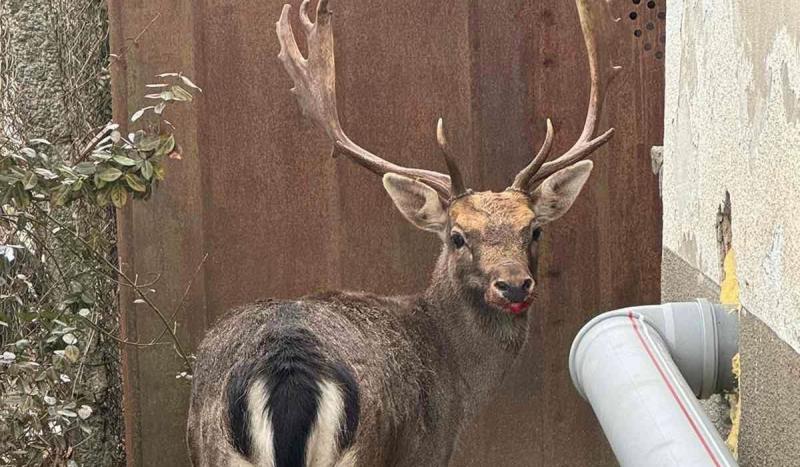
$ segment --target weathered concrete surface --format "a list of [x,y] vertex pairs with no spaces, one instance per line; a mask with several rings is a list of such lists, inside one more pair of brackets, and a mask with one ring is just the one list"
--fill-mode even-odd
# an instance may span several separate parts
[[664,249],[662,256],[662,291],[661,298],[663,303],[670,302],[690,301],[699,298],[703,298],[717,303],[720,295],[720,286],[710,278],[699,271],[670,249]]
[[[663,206],[663,237],[662,288],[665,297],[696,295],[713,298],[723,278],[721,263],[727,237],[735,254],[740,304],[752,313],[743,319],[741,334],[741,388],[742,414],[739,450],[743,465],[797,465],[797,402],[800,397],[800,373],[796,372],[800,337],[800,223],[797,214],[800,203],[800,10],[796,2],[733,0],[673,0],[668,11],[665,122],[665,143],[662,172]],[[718,214],[728,192],[731,198],[731,235],[720,235]]]
[[761,321],[748,313],[742,313],[740,324],[741,376],[740,389],[743,398],[740,441],[740,462],[742,466],[765,467],[800,465],[800,398],[800,391],[796,388],[800,378],[800,356]]
[[800,209],[800,22],[800,10],[796,2],[732,0],[675,0],[668,11],[665,147],[663,173],[664,245],[715,282],[721,280],[716,229],[716,213],[728,189],[732,202],[733,248],[736,253],[742,305],[761,319],[796,350],[800,352],[800,221],[797,214]]

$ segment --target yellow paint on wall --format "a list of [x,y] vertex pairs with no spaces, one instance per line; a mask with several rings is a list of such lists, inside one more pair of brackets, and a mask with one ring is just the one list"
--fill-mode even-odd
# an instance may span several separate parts
[[[727,251],[723,264],[723,270],[724,276],[721,284],[720,299],[721,304],[734,306],[737,312],[741,306],[740,297],[740,291],[736,268],[736,263],[734,250],[732,248]],[[740,430],[741,406],[741,402],[738,388],[728,395],[728,401],[730,405],[730,415],[732,423],[731,429],[726,442],[734,457],[738,459],[738,446]],[[738,382],[740,378],[740,356],[738,352],[732,359],[732,370]]]
[[740,292],[738,280],[736,273],[736,263],[734,251],[731,247],[726,254],[723,264],[723,269],[724,275],[721,286],[720,301],[722,304],[729,305],[740,306]]
[[[728,400],[730,405],[731,429],[728,437],[726,443],[734,457],[738,460],[738,448],[740,428],[741,412],[741,402],[738,388],[733,392],[728,395]],[[740,356],[738,352],[732,359],[732,371],[738,382],[740,376]]]

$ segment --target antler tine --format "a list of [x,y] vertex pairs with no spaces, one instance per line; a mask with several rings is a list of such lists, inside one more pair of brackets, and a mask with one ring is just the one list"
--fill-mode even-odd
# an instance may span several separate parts
[[511,187],[512,189],[525,191],[531,179],[542,166],[548,157],[552,147],[554,132],[553,126],[549,117],[546,121],[546,136],[541,148],[535,157],[528,166],[518,173]]
[[451,184],[450,191],[450,199],[453,200],[469,192],[468,191],[464,182],[463,176],[456,162],[449,153],[447,140],[444,132],[443,119],[440,117],[437,123],[436,134],[437,142],[444,158],[450,175]]
[[281,47],[278,57],[295,85],[292,89],[303,113],[328,135],[334,145],[334,155],[337,151],[347,155],[353,161],[379,175],[391,172],[417,179],[437,191],[442,199],[446,201],[450,199],[450,176],[437,172],[400,166],[387,161],[366,150],[355,143],[347,136],[341,126],[336,103],[334,45],[331,21],[332,13],[328,8],[329,0],[320,0],[317,10],[316,21],[312,23],[307,13],[310,0],[304,0],[300,7],[299,18],[307,37],[308,51],[308,59],[304,58],[299,50],[289,18],[290,5],[284,5],[280,18],[276,25],[276,31]]
[[591,87],[586,119],[582,133],[573,146],[555,160],[545,163],[528,179],[527,186],[521,189],[530,190],[550,175],[587,157],[611,138],[614,132],[613,127],[593,139],[595,132],[606,88],[621,67],[612,65],[606,50],[602,50],[602,57],[597,44],[598,37],[608,37],[612,27],[618,22],[620,18],[614,18],[609,7],[609,0],[576,0],[589,63]]

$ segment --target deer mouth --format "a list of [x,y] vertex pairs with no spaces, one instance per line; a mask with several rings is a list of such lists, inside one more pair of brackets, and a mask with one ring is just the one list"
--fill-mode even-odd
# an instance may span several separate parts
[[524,314],[530,307],[533,301],[534,296],[530,296],[521,302],[513,302],[501,297],[499,297],[493,294],[487,294],[486,301],[487,304],[498,311],[507,314],[517,316]]
[[521,314],[529,308],[531,304],[531,300],[527,300],[522,302],[514,302],[506,304],[502,307],[512,315],[517,315]]

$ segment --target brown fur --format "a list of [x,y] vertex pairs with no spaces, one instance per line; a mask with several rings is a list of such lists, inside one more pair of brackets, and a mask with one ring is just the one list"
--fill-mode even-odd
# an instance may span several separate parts
[[[486,300],[486,292],[497,264],[517,264],[535,276],[537,242],[530,235],[537,226],[533,200],[522,192],[508,191],[499,193],[481,192],[457,199],[447,209],[448,226],[441,236],[445,240],[429,288],[419,296],[381,297],[363,293],[333,292],[292,301],[269,300],[238,308],[222,320],[206,337],[199,349],[190,409],[189,440],[195,466],[228,465],[234,458],[225,425],[224,387],[234,363],[257,358],[268,344],[264,337],[291,328],[305,328],[319,338],[324,353],[333,359],[349,364],[360,387],[360,422],[354,445],[357,466],[446,466],[461,433],[499,386],[527,337],[528,313],[513,314]],[[449,236],[458,230],[465,236],[468,246],[456,249]]]

